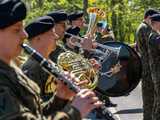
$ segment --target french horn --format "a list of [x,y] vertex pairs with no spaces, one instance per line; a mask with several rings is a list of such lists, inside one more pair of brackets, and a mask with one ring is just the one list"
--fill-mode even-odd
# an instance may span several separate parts
[[[86,80],[87,80],[87,83],[80,87],[84,88],[93,89],[96,87],[96,86],[98,82],[98,70],[95,68],[93,66],[88,59],[86,59],[81,55],[74,52],[67,50],[69,51],[66,51],[62,53],[58,56],[57,65],[60,67],[65,71],[67,71],[75,75],[76,78],[81,81]],[[76,81],[78,82],[80,82],[78,81]]]

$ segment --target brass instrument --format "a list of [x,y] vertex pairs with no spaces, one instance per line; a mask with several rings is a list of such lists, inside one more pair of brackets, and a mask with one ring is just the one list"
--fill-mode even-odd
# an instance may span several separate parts
[[[104,50],[94,49],[90,49],[90,53],[91,52],[95,54],[99,54],[103,56],[103,57],[99,58],[101,59],[105,58],[104,57],[107,58],[105,57],[110,55],[111,54],[115,54],[118,58],[121,47],[114,47],[106,45],[100,44],[101,43],[96,43],[96,47],[103,49]],[[76,36],[72,34],[65,32],[65,34],[71,36],[71,38],[75,38],[77,41],[75,45],[78,47],[82,48],[83,49],[80,43],[80,41],[84,41],[82,40],[84,39],[78,36]]]
[[88,29],[86,35],[91,35],[93,38],[94,33],[96,32],[96,28],[98,21],[105,17],[105,12],[103,10],[96,7],[91,7],[87,9],[87,11],[89,15],[89,22]]
[[86,80],[89,82],[81,87],[85,88],[94,89],[96,86],[98,82],[98,70],[95,69],[89,61],[90,60],[86,59],[81,55],[68,50],[69,51],[66,51],[60,54],[57,61],[58,66],[62,68],[65,71],[67,71],[75,75],[75,77],[79,79],[80,81],[85,80]]

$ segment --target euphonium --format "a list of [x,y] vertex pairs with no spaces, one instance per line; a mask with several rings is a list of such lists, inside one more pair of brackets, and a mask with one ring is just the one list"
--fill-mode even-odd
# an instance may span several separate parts
[[94,89],[96,86],[98,82],[98,70],[95,69],[89,61],[90,60],[86,59],[81,55],[68,50],[69,51],[66,51],[60,54],[57,61],[58,66],[62,68],[63,70],[73,73],[77,79],[78,78],[80,81],[84,80],[88,80],[88,83],[82,86],[84,88]]
[[89,15],[89,20],[88,29],[86,35],[90,34],[88,35],[94,35],[94,34],[96,30],[97,22],[101,19],[105,17],[105,14],[103,10],[96,7],[91,7],[87,9],[87,11]]

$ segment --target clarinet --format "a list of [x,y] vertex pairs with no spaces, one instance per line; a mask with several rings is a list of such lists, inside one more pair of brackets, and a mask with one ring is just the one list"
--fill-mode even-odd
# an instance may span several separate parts
[[[59,79],[57,80],[62,80],[64,83],[65,84],[69,87],[69,89],[73,90],[76,94],[77,93],[80,91],[80,87],[74,84],[74,82],[71,82],[73,81],[67,79],[65,76],[64,71],[59,69],[57,65],[53,62],[51,63],[46,59],[39,53],[34,49],[26,44],[23,44],[21,45],[25,52],[28,54],[39,63],[43,70],[44,70],[48,73],[55,76],[57,78]],[[100,111],[102,115],[105,116],[106,119],[109,120],[116,120],[113,118],[113,114],[109,111],[108,110],[105,105],[101,106],[100,108],[96,108],[96,109],[99,113]]]

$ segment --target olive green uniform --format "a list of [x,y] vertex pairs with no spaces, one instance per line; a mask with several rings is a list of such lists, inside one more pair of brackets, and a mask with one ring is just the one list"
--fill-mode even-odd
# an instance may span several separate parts
[[154,90],[153,84],[151,76],[151,71],[149,65],[148,47],[148,39],[151,32],[151,28],[146,22],[142,22],[139,26],[136,32],[136,40],[138,47],[138,51],[140,52],[142,63],[143,63],[142,66],[143,71],[142,72],[142,89],[143,105],[143,109],[144,115],[143,113],[144,120],[151,120],[151,118],[152,114],[151,116],[153,106],[154,96],[153,94]]
[[55,112],[64,108],[69,102],[68,100],[64,100],[60,98],[55,95],[56,91],[56,86],[55,81],[53,76],[48,74],[47,72],[42,69],[38,62],[33,59],[34,58],[30,58],[23,64],[22,69],[27,76],[35,82],[37,83],[41,90],[41,94],[40,95],[43,100],[44,101],[49,102],[51,107],[49,111],[47,111],[47,115],[48,114]]
[[[151,70],[152,80],[154,84],[154,104],[153,109],[152,120],[160,120],[160,35],[157,33],[153,31],[152,32],[150,35],[149,40],[149,57]],[[147,93],[149,94],[153,94],[153,92],[151,93]]]
[[[55,78],[51,75],[50,75],[45,71],[42,68],[37,61],[36,61],[31,57],[22,65],[22,69],[27,76],[31,79],[38,84],[41,90],[41,98],[45,101],[53,101],[55,102],[50,102],[50,106],[53,106],[49,108],[52,108],[46,113],[52,113],[62,109],[68,104],[71,102],[69,100],[65,100],[60,98],[56,96],[56,83]],[[65,51],[64,49],[59,46],[58,45],[55,51],[54,51],[50,54],[50,58],[53,62],[57,63],[57,59],[59,55],[60,54]],[[52,109],[53,108],[55,109]]]
[[64,109],[60,110],[63,112],[58,112],[47,114],[47,111],[50,110],[50,104],[46,103],[44,103],[40,97],[40,90],[36,83],[26,77],[21,71],[21,70],[16,67],[11,67],[2,61],[0,61],[0,120],[54,120],[78,120],[80,119],[80,115],[79,111],[72,106],[67,105]]

